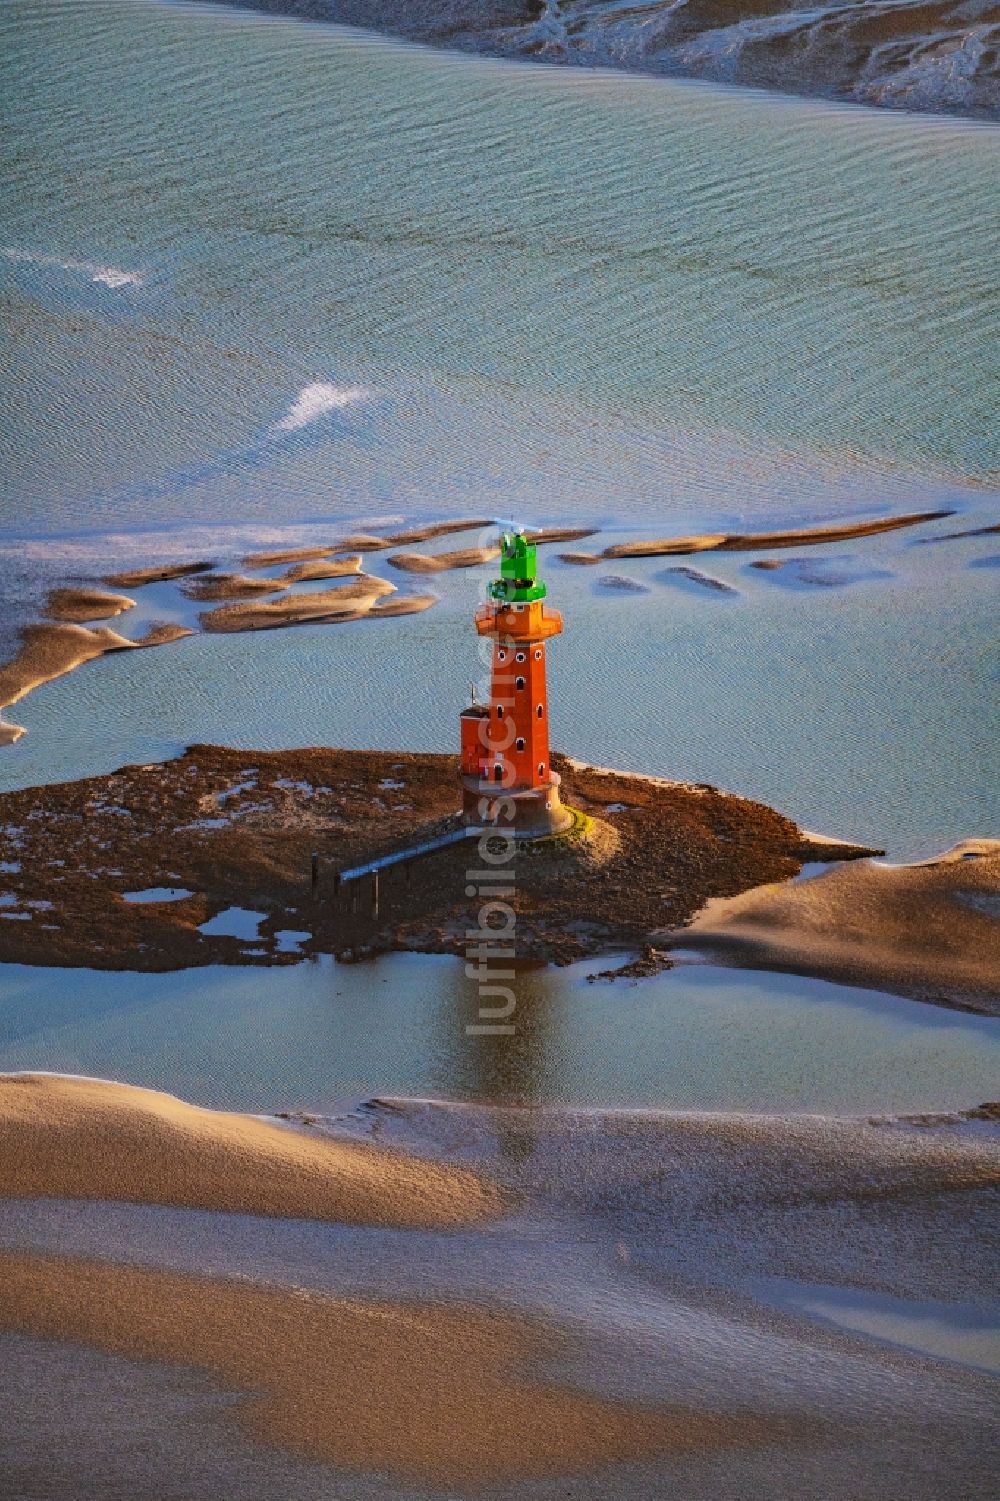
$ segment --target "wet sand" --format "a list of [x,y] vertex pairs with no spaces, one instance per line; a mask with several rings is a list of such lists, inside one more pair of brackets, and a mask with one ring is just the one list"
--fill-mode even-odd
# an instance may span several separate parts
[[631,1458],[711,1455],[724,1449],[804,1441],[804,1423],[760,1413],[622,1403],[561,1387],[545,1375],[544,1364],[570,1342],[554,1326],[487,1309],[351,1300],[307,1292],[67,1258],[0,1253],[0,1327],[51,1339],[69,1340],[133,1359],[179,1362],[205,1370],[226,1387],[248,1395],[230,1411],[232,1419],[260,1440],[330,1464],[441,1485],[495,1485],[531,1476],[568,1475]]
[[84,624],[90,621],[109,619],[125,612],[135,606],[136,601],[127,596],[87,587],[64,587],[51,590],[47,598],[46,613],[51,619],[66,623]]
[[709,902],[686,928],[671,935],[678,943],[706,950],[722,962],[806,974],[1000,1016],[1000,841],[972,840],[936,859],[915,865],[892,867],[863,860],[828,871],[808,881],[751,890],[732,898]]
[[607,559],[683,554],[713,550],[744,551],[822,544],[866,537],[943,518],[954,513],[948,509],[914,513],[834,526],[754,533],[714,533],[616,544],[605,549],[600,556]]
[[[935,1501],[944,1495],[987,1496],[996,1383],[946,1349],[933,1357],[890,1330],[887,1340],[806,1315],[783,1300],[824,1285],[901,1303],[932,1330],[991,1317],[991,1245],[1000,1157],[990,1125],[740,1114],[542,1111],[399,1099],[367,1102],[366,1127],[398,1152],[471,1158],[482,1176],[503,1178],[512,1212],[457,1234],[337,1230],[296,1221],[143,1212],[123,1205],[10,1202],[0,1245],[0,1326],[13,1367],[32,1339],[34,1380],[13,1391],[13,1432],[41,1438],[21,1447],[25,1484],[47,1486],[60,1472],[50,1434],[91,1442],[93,1417],[79,1387],[103,1369],[86,1352],[125,1358],[128,1384],[149,1393],[139,1449],[99,1426],[101,1473],[119,1463],[137,1490],[151,1438],[170,1456],[196,1443],[215,1482],[186,1495],[397,1496],[401,1480],[429,1499],[445,1489],[528,1497],[737,1499],[750,1494],[838,1501],[890,1494]],[[277,1452],[336,1467],[310,1484],[232,1484],[233,1443],[240,1457],[266,1468]],[[186,1384],[180,1412],[148,1362],[206,1373],[214,1387]]]
[[334,1140],[310,1129],[247,1116],[198,1108],[165,1093],[110,1082],[47,1074],[0,1075],[0,1196],[108,1200],[368,1225],[423,1227],[472,1224],[501,1211],[500,1191],[481,1175],[361,1143]]
[[171,581],[191,575],[211,571],[215,566],[214,562],[202,560],[195,562],[152,565],[124,571],[106,576],[104,582],[115,588],[132,588],[155,582]]
[[384,550],[393,545],[388,537],[362,533],[355,533],[341,539],[331,546],[328,551],[332,556],[348,552],[352,553]]
[[21,649],[13,659],[0,667],[0,709],[15,703],[36,687],[72,671],[81,665],[110,652],[137,649],[167,644],[193,634],[189,628],[171,624],[156,626],[139,639],[128,639],[107,627],[93,629],[71,624],[36,624],[23,629]]
[[392,595],[377,601],[367,612],[367,617],[391,617],[419,613],[432,607],[439,602],[440,596],[429,592],[411,595]]
[[459,518],[453,521],[445,521],[414,526],[393,531],[385,539],[386,545],[401,546],[432,539],[439,536],[452,534],[470,530],[487,528],[495,524],[491,520],[482,518]]
[[329,556],[333,550],[332,546],[306,547],[257,552],[245,555],[240,560],[242,567],[250,569],[257,569],[321,559]]
[[739,591],[723,580],[690,566],[676,565],[663,570],[661,577],[666,581],[681,578],[705,590],[728,596],[738,596]]
[[499,545],[490,545],[477,548],[461,549],[435,554],[409,553],[395,553],[387,561],[397,569],[417,573],[434,573],[453,569],[479,566],[499,557]]
[[526,537],[537,546],[547,545],[559,542],[579,540],[596,534],[597,528],[589,527],[571,527],[526,528]]
[[707,533],[644,541],[616,544],[605,549],[599,556],[606,559],[694,553],[716,549],[722,546],[728,535],[724,533]]
[[188,598],[199,602],[220,601],[254,597],[281,592],[287,586],[283,580],[253,578],[245,574],[224,572],[207,574],[193,578],[182,587],[183,594]]
[[395,591],[395,586],[385,580],[369,575],[363,575],[354,582],[346,582],[330,590],[288,596],[282,599],[253,603],[225,605],[216,610],[204,612],[199,617],[202,628],[209,633],[247,631],[280,628],[303,624],[332,624],[361,618],[368,613],[376,600]]
[[360,553],[336,558],[326,558],[303,562],[291,568],[282,577],[281,582],[286,585],[302,582],[315,581],[361,573],[363,560]]

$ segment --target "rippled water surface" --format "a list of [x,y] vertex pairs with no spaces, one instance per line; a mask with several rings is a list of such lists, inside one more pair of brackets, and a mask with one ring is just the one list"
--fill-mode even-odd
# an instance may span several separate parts
[[1000,1022],[802,977],[733,972],[706,965],[684,966],[638,984],[586,980],[600,963],[526,971],[518,979],[514,1037],[468,1036],[464,1024],[477,1018],[477,987],[451,957],[396,955],[356,967],[327,960],[278,969],[214,968],[162,975],[71,973],[15,966],[1,968],[0,1070],[41,1069],[127,1079],[206,1105],[254,1111],[293,1107],[326,1110],[375,1094],[430,1096],[489,1104],[626,1106],[678,1109],[852,1112],[966,1108],[994,1095],[1000,1061]]
[[[598,544],[638,534],[793,524],[939,505],[959,512],[937,532],[998,518],[996,131],[962,121],[898,116],[681,82],[459,57],[336,28],[154,0],[13,0],[0,11],[4,147],[9,178],[0,269],[11,341],[0,544],[4,583],[0,635],[8,646],[48,580],[155,555],[231,556],[266,537],[314,541],[376,517],[470,513],[536,522],[584,517],[605,527]],[[709,568],[740,594],[713,597],[649,562],[621,569],[651,588],[627,597],[545,556],[568,632],[553,651],[555,739],[588,759],[712,781],[770,799],[806,822],[912,854],[992,828],[995,716],[990,649],[997,549],[987,537],[923,548],[906,532],[836,550],[854,583],[789,590],[732,555]],[[189,739],[448,748],[473,658],[467,620],[486,575],[439,577],[442,605],[415,619],[188,643],[93,664],[16,706],[30,734],[2,758],[0,785],[71,776],[165,753]],[[146,618],[177,612],[177,592],[151,589],[140,606]]]
[[[449,56],[334,28],[151,0],[13,0],[0,15],[8,193],[1,265],[14,344],[10,378],[15,405],[4,519],[7,535],[168,521],[296,518],[333,509],[448,508],[490,498],[495,509],[698,518],[838,506],[977,485],[998,467],[990,381],[996,329],[996,135],[990,127],[819,105],[697,85]],[[289,425],[297,392],[317,381],[367,395]]]

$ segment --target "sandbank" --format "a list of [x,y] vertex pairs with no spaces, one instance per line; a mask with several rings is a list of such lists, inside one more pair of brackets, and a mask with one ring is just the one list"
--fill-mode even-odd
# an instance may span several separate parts
[[729,534],[720,546],[722,550],[753,550],[772,547],[779,548],[809,544],[827,543],[864,537],[920,524],[952,515],[953,511],[947,509],[924,512],[910,513],[867,521],[814,528],[806,528],[761,533]]
[[332,546],[315,546],[268,551],[262,551],[245,555],[240,560],[243,568],[256,569],[324,558],[332,552]]
[[874,535],[942,518],[954,514],[952,510],[935,510],[830,526],[758,533],[717,533],[616,544],[605,549],[602,556],[606,558],[638,557],[688,553],[712,550],[754,550],[836,542]]
[[284,580],[256,579],[240,573],[213,573],[194,578],[182,586],[182,592],[190,599],[204,602],[246,598],[279,592],[287,586]]
[[459,518],[455,520],[418,525],[395,531],[387,535],[385,540],[387,545],[400,546],[431,539],[439,536],[488,527],[494,524],[491,520],[482,518]]
[[127,1358],[182,1363],[210,1372],[224,1387],[247,1393],[248,1399],[227,1409],[231,1418],[256,1439],[345,1469],[382,1471],[427,1485],[498,1485],[525,1477],[585,1472],[603,1464],[647,1457],[711,1456],[723,1449],[806,1441],[805,1420],[739,1410],[630,1404],[560,1387],[545,1375],[545,1365],[573,1347],[572,1338],[552,1324],[475,1307],[369,1302],[239,1281],[207,1278],[73,1258],[2,1252],[0,1259],[0,1326],[21,1333],[85,1344]]
[[440,596],[429,592],[409,595],[393,595],[377,601],[366,613],[368,617],[384,617],[399,616],[422,612],[439,602]]
[[546,545],[558,542],[579,540],[596,534],[597,528],[583,527],[547,527],[545,528],[526,528],[525,533],[526,537],[537,546]]
[[112,618],[134,607],[135,601],[128,596],[109,593],[103,590],[79,586],[57,588],[50,591],[47,600],[46,613],[51,619],[68,623],[86,623],[90,621]]
[[115,588],[140,587],[151,582],[170,581],[191,575],[210,571],[216,566],[212,561],[202,561],[148,566],[116,573],[105,577],[104,582]]
[[0,709],[13,704],[37,686],[64,675],[86,662],[112,651],[138,649],[165,644],[193,634],[189,628],[171,624],[155,626],[144,636],[135,640],[124,637],[107,627],[93,629],[71,624],[34,624],[22,630],[22,646],[16,657],[0,667]]
[[409,553],[403,552],[394,554],[387,560],[390,564],[400,570],[418,573],[432,573],[459,568],[475,567],[486,563],[499,556],[499,545],[490,545],[477,548],[461,549],[435,554]]
[[237,632],[277,628],[303,624],[339,623],[360,618],[366,614],[377,599],[395,591],[395,586],[385,580],[364,574],[354,582],[348,582],[330,590],[292,595],[276,600],[225,605],[216,610],[204,612],[198,617],[203,628],[206,632]]
[[731,596],[739,595],[739,591],[726,582],[712,575],[707,574],[691,566],[677,565],[664,569],[661,577],[669,583],[674,578],[682,578],[708,591]]
[[812,975],[993,1015],[1000,1013],[1000,840],[968,841],[936,859],[909,866],[892,866],[864,860],[834,868],[806,882],[766,886],[721,900],[710,901],[688,926],[670,936],[687,946],[704,949],[726,963]]
[[956,540],[968,537],[975,537],[1000,534],[1000,522],[979,527],[961,530],[918,539],[921,545],[949,540]]
[[597,580],[597,587],[610,592],[647,594],[651,592],[651,586],[646,582],[627,575],[611,574],[603,574]]
[[600,556],[604,558],[621,558],[694,553],[719,548],[726,541],[727,533],[708,533],[660,539],[617,544],[607,547]]
[[356,533],[341,539],[332,545],[328,552],[332,555],[340,554],[346,552],[362,552],[384,550],[394,544],[386,537],[372,534]]
[[417,1159],[403,1152],[324,1136],[312,1129],[192,1106],[168,1094],[118,1083],[52,1074],[0,1075],[0,1196],[113,1200],[250,1214],[385,1226],[434,1227],[476,1223],[501,1211],[500,1191],[477,1173]]
[[281,582],[286,585],[302,582],[315,581],[361,573],[362,569],[362,555],[358,553],[336,558],[326,558],[303,562],[289,569],[282,577]]

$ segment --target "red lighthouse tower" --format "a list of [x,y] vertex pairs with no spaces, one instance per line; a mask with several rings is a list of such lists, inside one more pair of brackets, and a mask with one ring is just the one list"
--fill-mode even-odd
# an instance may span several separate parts
[[545,659],[547,640],[563,631],[561,614],[543,605],[547,586],[537,578],[536,547],[520,533],[507,533],[501,537],[501,576],[490,585],[490,601],[477,611],[475,621],[478,634],[493,639],[490,706],[473,704],[461,715],[461,769],[466,820],[476,824],[495,824],[527,837],[557,832],[572,823],[572,815],[562,806],[559,795],[560,778],[550,767]]

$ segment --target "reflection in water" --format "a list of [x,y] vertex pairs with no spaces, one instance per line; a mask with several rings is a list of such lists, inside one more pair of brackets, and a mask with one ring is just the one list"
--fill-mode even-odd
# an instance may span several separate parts
[[478,1016],[476,989],[460,962],[447,956],[391,955],[372,963],[340,965],[329,959],[275,968],[216,967],[150,975],[0,965],[0,1070],[40,1069],[120,1079],[167,1090],[199,1104],[248,1110],[302,1109],[328,1111],[377,1095],[468,1099],[484,1103],[715,1110],[917,1111],[964,1108],[994,1096],[1000,1051],[1000,1022],[802,977],[684,965],[639,983],[587,983],[586,975],[603,962],[518,972],[516,1030],[511,1036],[470,1036],[465,1027]]
[[[564,1045],[560,1034],[568,1020],[563,989],[552,986],[548,967],[537,963],[511,961],[514,978],[506,982],[516,995],[511,1034],[487,1033],[477,1029],[480,1003],[479,980],[456,967],[452,990],[441,992],[434,1019],[437,1042],[435,1049],[436,1093],[482,1103],[527,1106],[546,1103],[550,1097],[553,1072]],[[498,1142],[505,1156],[517,1166],[532,1156],[536,1141],[530,1116],[520,1111],[498,1125]]]

